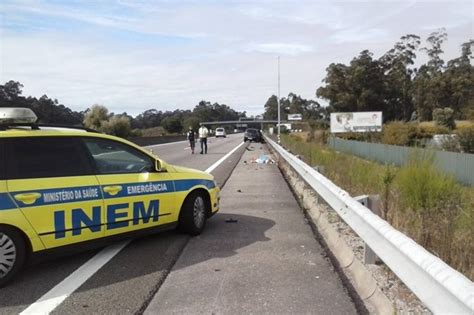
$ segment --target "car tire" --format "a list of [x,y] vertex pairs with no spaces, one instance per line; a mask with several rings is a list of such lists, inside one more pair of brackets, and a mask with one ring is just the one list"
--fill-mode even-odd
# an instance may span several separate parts
[[247,142],[247,138],[244,138],[244,142]]
[[9,282],[22,268],[24,264],[26,255],[26,250],[24,238],[22,236],[18,231],[12,228],[4,226],[0,226],[0,288]]
[[179,218],[179,223],[178,227],[181,232],[194,236],[201,234],[206,224],[207,214],[207,203],[206,199],[202,193],[196,192],[189,195],[185,200],[182,207]]

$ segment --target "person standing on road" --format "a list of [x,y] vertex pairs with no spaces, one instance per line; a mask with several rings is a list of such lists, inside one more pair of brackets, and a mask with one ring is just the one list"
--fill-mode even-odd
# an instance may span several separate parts
[[203,151],[206,155],[207,153],[207,139],[209,131],[205,126],[201,124],[201,127],[200,127],[198,132],[201,146],[201,150],[200,154],[203,154]]
[[195,133],[191,125],[187,134],[187,138],[189,141],[192,155],[193,153],[194,155],[195,143]]

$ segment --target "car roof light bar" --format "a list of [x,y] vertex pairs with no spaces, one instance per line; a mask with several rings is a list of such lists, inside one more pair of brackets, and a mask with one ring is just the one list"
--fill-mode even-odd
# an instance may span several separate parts
[[0,107],[0,125],[4,125],[27,124],[34,124],[38,119],[36,115],[32,110],[28,108]]

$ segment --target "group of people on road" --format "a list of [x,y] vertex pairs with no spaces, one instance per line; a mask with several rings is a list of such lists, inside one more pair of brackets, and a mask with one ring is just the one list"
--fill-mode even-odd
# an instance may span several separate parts
[[[205,126],[201,124],[200,128],[198,130],[198,135],[201,147],[200,155],[201,154],[207,154],[207,139],[209,132],[209,130]],[[195,146],[195,133],[192,127],[190,126],[187,134],[187,138],[189,141],[191,150],[191,154],[194,154]]]

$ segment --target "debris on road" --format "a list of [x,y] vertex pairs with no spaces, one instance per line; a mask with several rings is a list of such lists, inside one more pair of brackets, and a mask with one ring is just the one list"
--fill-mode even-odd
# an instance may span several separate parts
[[[264,154],[262,154],[257,158],[258,157],[254,157],[251,159],[251,163],[264,164],[274,164],[275,162],[275,161],[269,158],[268,155]],[[245,160],[244,163],[247,163]]]
[[238,220],[231,218],[229,218],[224,221],[227,223],[237,223],[238,221]]

